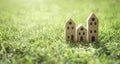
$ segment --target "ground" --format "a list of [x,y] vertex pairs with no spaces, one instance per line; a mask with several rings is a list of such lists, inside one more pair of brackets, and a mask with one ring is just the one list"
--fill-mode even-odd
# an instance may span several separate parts
[[[5,0],[1,0],[0,3],[0,64],[120,64],[120,14],[120,0],[13,0],[9,1]],[[86,25],[86,20],[89,15],[91,12],[95,13],[99,20],[99,41],[97,42],[93,42],[89,43],[85,42],[74,42],[66,41],[64,36],[65,36],[64,32],[65,26],[66,21],[70,18],[72,18],[78,26],[81,22],[85,27]]]

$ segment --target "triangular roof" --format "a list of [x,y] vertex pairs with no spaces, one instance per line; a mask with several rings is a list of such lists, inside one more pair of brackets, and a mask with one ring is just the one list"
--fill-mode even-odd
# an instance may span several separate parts
[[70,18],[66,23],[67,24],[71,24],[72,22],[75,26],[75,22]]
[[95,21],[93,20],[98,21],[98,19],[94,13],[92,12],[87,19],[88,22],[92,20]]
[[76,28],[77,30],[81,28],[87,29],[81,24],[79,24]]

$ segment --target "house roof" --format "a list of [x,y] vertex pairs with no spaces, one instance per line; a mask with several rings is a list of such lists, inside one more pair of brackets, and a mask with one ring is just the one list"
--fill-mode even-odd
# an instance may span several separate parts
[[89,20],[90,22],[93,17],[93,20],[97,20],[98,22],[98,19],[94,13],[92,12],[87,19],[87,23]]
[[66,23],[67,24],[71,24],[72,22],[75,26],[75,22],[70,18]]
[[79,24],[76,28],[77,30],[81,28],[87,29],[81,24]]

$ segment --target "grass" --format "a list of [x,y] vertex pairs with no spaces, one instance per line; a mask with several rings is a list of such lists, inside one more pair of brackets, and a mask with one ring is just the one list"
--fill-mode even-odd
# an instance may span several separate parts
[[[69,0],[35,0],[37,1],[31,0],[13,0],[9,1],[5,0],[3,1],[1,0],[0,3],[0,64],[120,64],[120,18],[119,20],[120,15],[119,10],[120,12],[120,3],[119,5],[120,0]],[[73,19],[77,25],[81,22],[85,27],[86,25],[86,20],[89,15],[92,11],[93,12],[95,13],[99,20],[99,41],[97,42],[92,43],[80,42],[73,42],[65,41],[64,35],[65,23],[69,18]]]

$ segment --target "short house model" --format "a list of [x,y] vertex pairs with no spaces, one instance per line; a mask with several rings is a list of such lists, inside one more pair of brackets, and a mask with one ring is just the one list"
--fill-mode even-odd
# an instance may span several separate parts
[[75,41],[80,42],[84,41],[91,42],[99,40],[98,39],[98,24],[99,26],[98,20],[94,13],[91,13],[87,20],[87,28],[86,28],[81,24],[76,27],[76,26],[73,20],[71,19],[70,19],[66,22],[66,26],[64,27],[66,27],[65,32],[66,40]]
[[76,26],[76,41],[86,41],[86,37],[87,33],[86,27],[85,29],[81,23],[77,28]]

